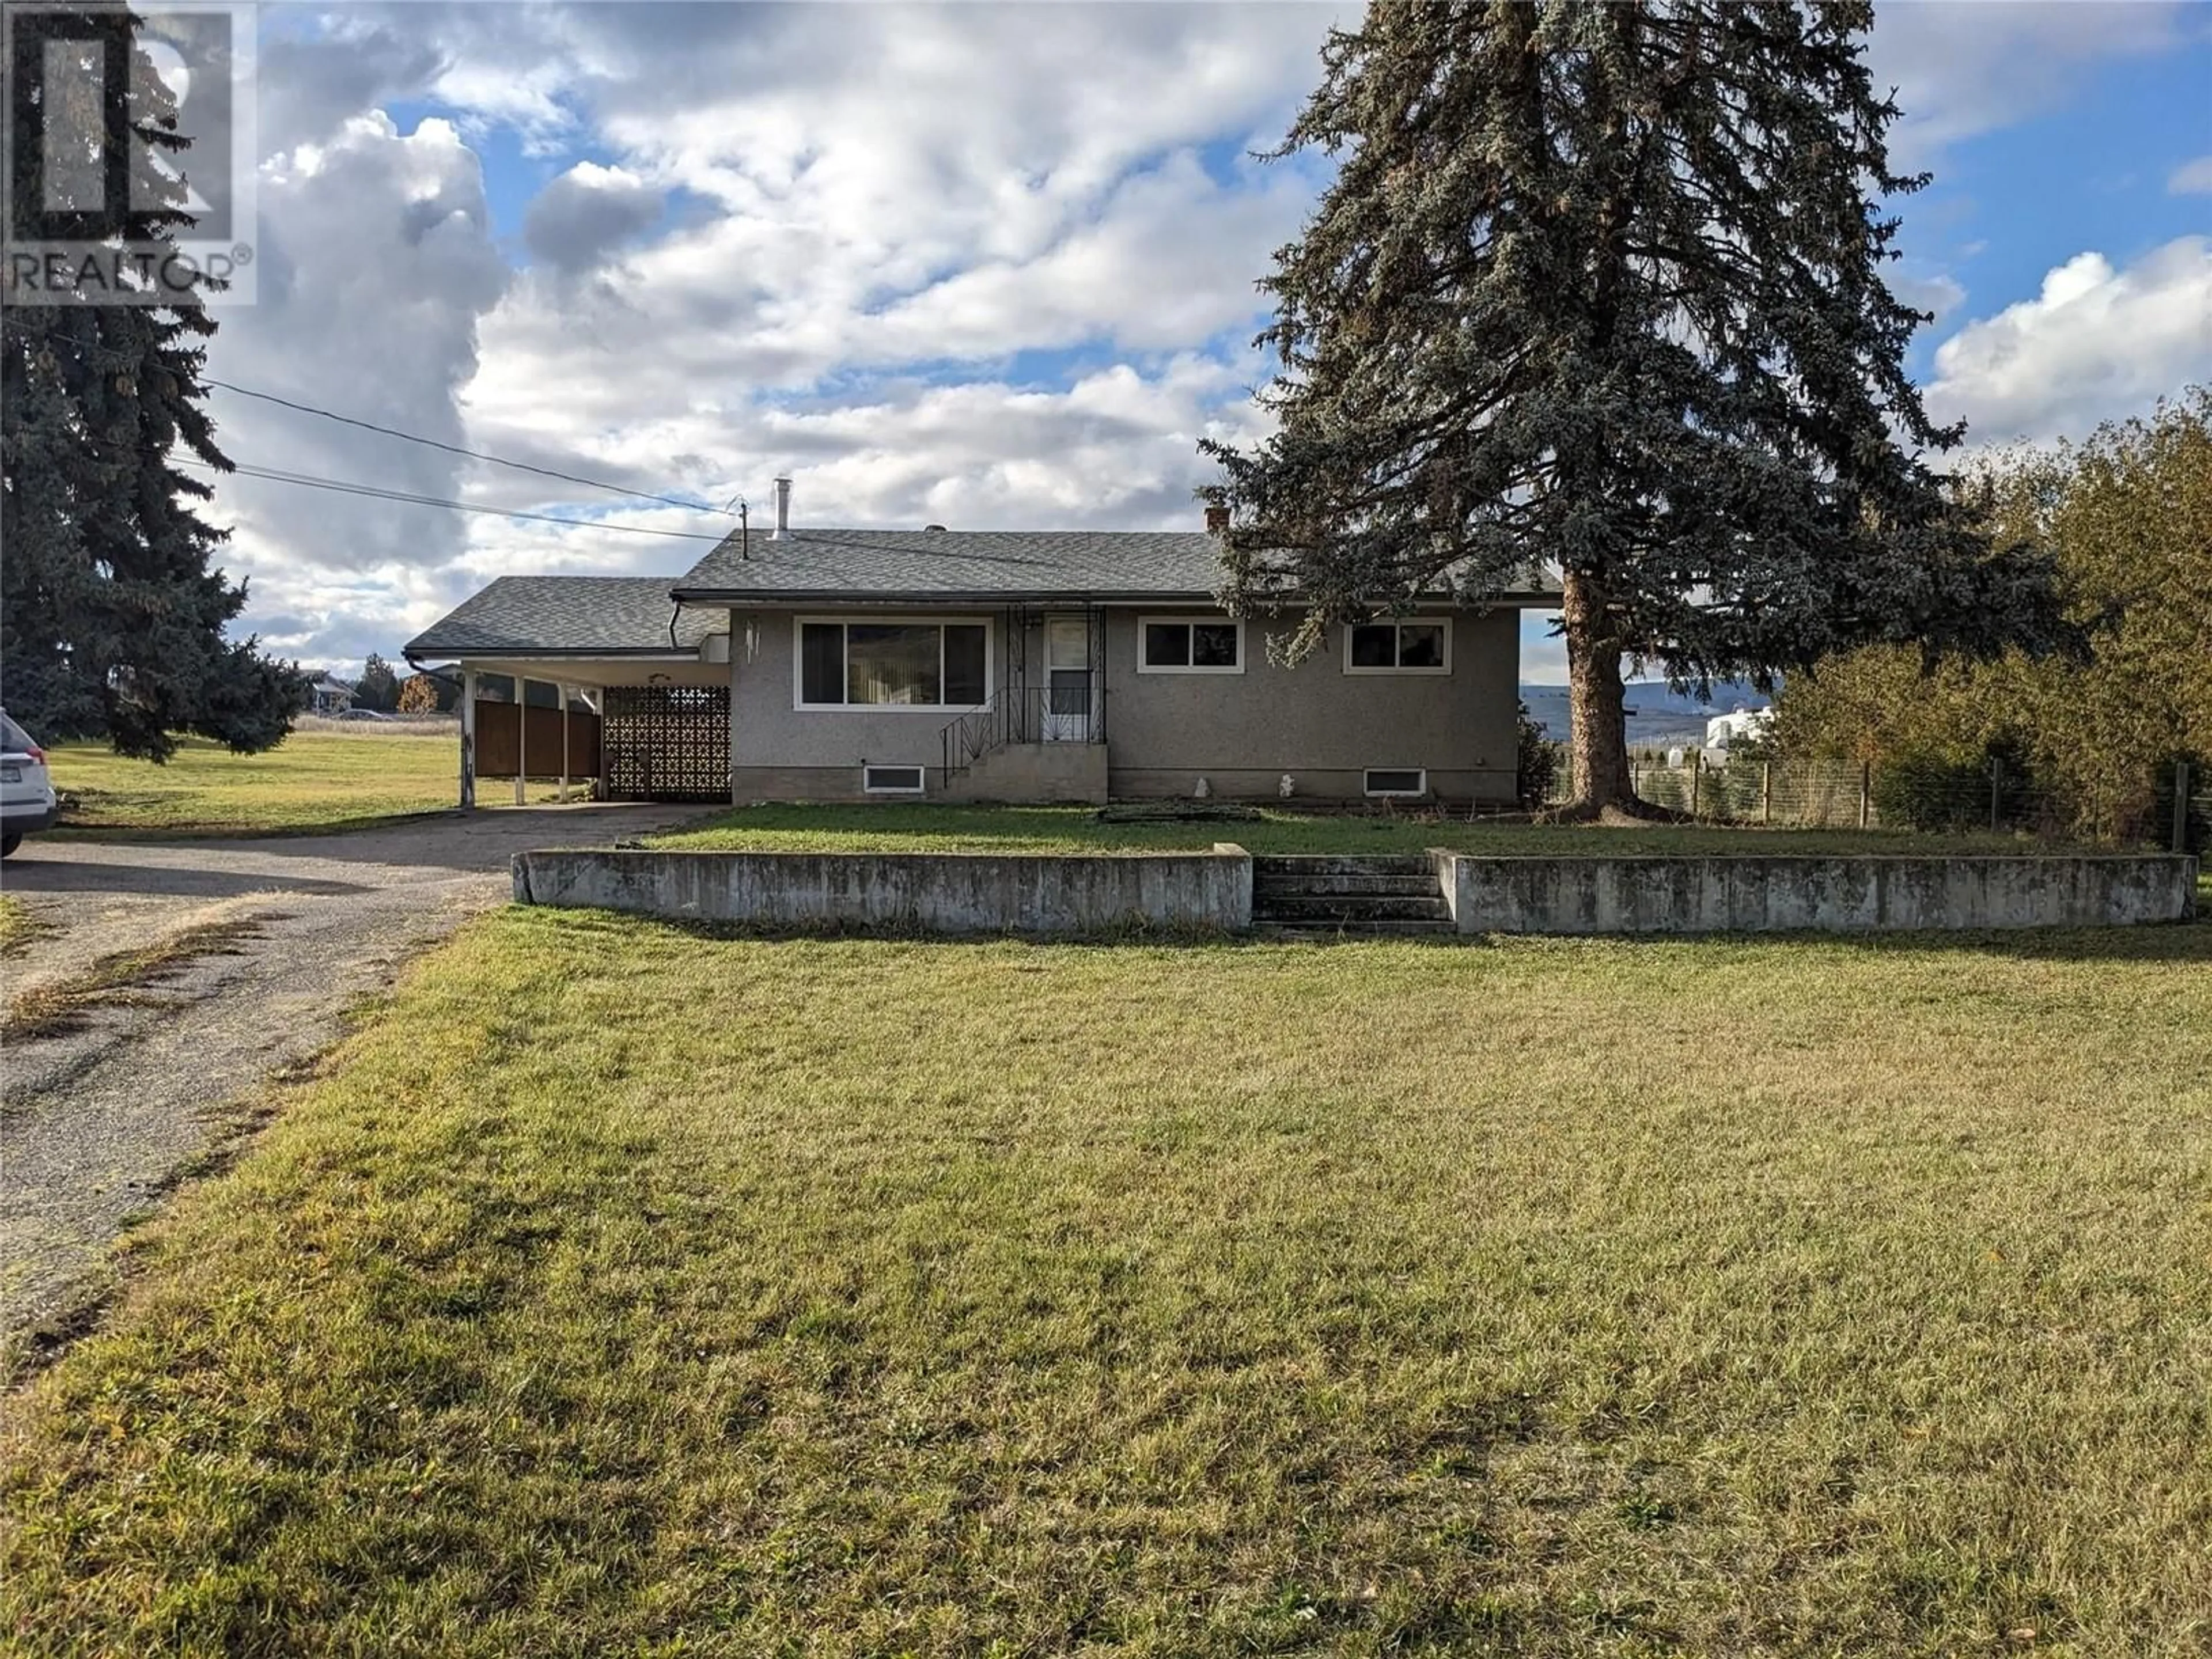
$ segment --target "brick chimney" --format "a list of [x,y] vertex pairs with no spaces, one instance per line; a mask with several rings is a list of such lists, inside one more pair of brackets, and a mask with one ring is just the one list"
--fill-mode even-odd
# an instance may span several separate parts
[[1222,534],[1230,527],[1231,512],[1226,506],[1209,505],[1205,508],[1205,528],[1209,534]]

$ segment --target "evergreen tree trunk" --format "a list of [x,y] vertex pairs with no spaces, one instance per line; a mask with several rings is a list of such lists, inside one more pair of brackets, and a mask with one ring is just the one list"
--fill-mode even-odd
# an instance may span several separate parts
[[1621,644],[1602,596],[1587,577],[1569,571],[1564,581],[1563,618],[1569,665],[1572,799],[1558,815],[1568,818],[1595,818],[1609,809],[1632,813],[1639,810],[1632,791],[1626,740],[1625,688],[1620,668]]

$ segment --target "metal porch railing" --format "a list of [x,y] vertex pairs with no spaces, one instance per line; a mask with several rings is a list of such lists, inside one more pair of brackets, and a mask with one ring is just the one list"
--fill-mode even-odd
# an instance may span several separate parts
[[1102,743],[1105,740],[1103,702],[1096,672],[1055,672],[1056,685],[1001,687],[985,704],[953,720],[940,731],[940,775],[948,780],[960,775],[988,754],[1008,744],[1042,742]]

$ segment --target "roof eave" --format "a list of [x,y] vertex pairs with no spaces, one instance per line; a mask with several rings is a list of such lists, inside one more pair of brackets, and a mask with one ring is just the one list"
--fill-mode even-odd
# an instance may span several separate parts
[[[1218,592],[1209,589],[1171,590],[933,590],[915,591],[830,589],[739,590],[697,588],[675,590],[671,597],[678,605],[901,605],[1101,604],[1117,605],[1218,603]],[[1468,609],[1485,605],[1525,608],[1555,607],[1560,596],[1555,592],[1528,590],[1505,592],[1469,603],[1442,591],[1421,596],[1421,603],[1449,603]],[[1297,594],[1271,595],[1266,602],[1293,605],[1303,603]]]
[[834,589],[677,589],[671,596],[678,604],[729,605],[798,604],[900,605],[1121,604],[1214,600],[1212,590],[951,590]]
[[418,639],[402,648],[403,657],[436,656],[457,659],[491,656],[548,658],[626,658],[690,660],[699,658],[697,645],[673,649],[664,647],[558,647],[520,641],[457,644]]

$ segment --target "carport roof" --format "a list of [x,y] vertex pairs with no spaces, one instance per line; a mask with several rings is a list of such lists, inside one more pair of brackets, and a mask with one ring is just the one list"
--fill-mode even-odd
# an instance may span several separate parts
[[[558,575],[500,577],[409,642],[404,652],[410,658],[563,655],[692,654],[722,619],[708,611],[677,611],[671,597],[672,578]],[[675,644],[670,641],[671,613],[675,614]]]

